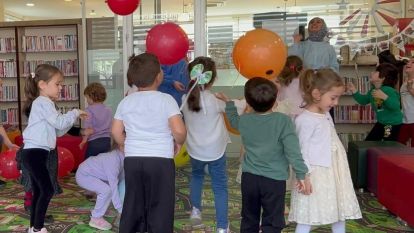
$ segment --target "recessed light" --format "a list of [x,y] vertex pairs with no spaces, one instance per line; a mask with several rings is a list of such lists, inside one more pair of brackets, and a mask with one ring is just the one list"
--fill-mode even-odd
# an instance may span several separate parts
[[66,2],[71,2],[73,0],[63,0]]
[[96,14],[95,10],[90,10],[92,11],[88,14],[92,15],[96,15]]
[[35,6],[35,4],[33,3],[26,3],[26,6],[31,7]]

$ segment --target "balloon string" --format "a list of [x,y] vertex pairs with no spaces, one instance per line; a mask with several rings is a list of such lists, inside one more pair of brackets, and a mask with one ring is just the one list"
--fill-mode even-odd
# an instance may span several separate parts
[[240,66],[239,64],[238,71],[239,71],[236,78],[233,83],[231,87],[231,89],[233,89],[236,83],[240,76]]

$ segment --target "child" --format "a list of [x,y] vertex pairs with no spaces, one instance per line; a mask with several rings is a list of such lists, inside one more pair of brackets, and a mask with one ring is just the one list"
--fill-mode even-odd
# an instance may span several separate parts
[[400,98],[395,86],[398,81],[398,70],[393,64],[383,63],[376,67],[375,71],[371,73],[370,81],[373,87],[369,90],[367,94],[362,94],[358,92],[352,82],[348,82],[348,90],[352,92],[354,99],[360,104],[365,105],[370,103],[376,114],[377,122],[365,139],[367,141],[379,141],[383,140],[390,141],[397,141],[403,117],[400,107]]
[[[170,95],[156,91],[163,80],[163,74],[156,56],[148,53],[144,53],[137,56],[131,56],[127,74],[140,91],[125,97],[119,104],[113,121],[112,132],[115,141],[125,152],[125,158],[124,165],[126,190],[120,226],[120,233],[128,233],[147,230],[154,233],[173,233],[175,197],[175,169],[173,157],[185,141],[186,131],[177,103]],[[126,134],[124,137],[124,129]]]
[[181,107],[182,97],[186,92],[186,88],[188,85],[190,80],[187,71],[187,61],[185,57],[175,64],[171,65],[162,65],[161,67],[163,71],[164,75],[163,81],[159,87],[158,91],[169,94],[174,98],[179,106]]
[[215,202],[217,229],[217,233],[222,233],[229,232],[227,215],[228,211],[228,197],[227,184],[226,161],[225,152],[229,137],[223,118],[225,103],[214,96],[210,90],[216,78],[217,74],[214,61],[210,58],[206,57],[197,57],[188,66],[191,78],[190,87],[191,91],[186,102],[186,95],[183,96],[183,103],[182,110],[187,130],[187,150],[191,158],[192,173],[190,187],[190,198],[192,209],[190,219],[194,227],[201,224],[201,203],[202,189],[204,177],[204,168],[207,164],[211,179]]
[[300,91],[299,84],[299,79],[298,77],[301,72],[303,68],[302,60],[297,56],[292,55],[287,57],[286,64],[278,78],[275,80],[278,91],[277,99],[276,100],[278,104],[276,111],[284,113],[290,116],[294,119],[297,115],[303,111],[303,108],[301,108],[303,101],[302,95]]
[[403,123],[400,129],[399,137],[398,141],[403,144],[407,144],[408,141],[411,140],[411,147],[414,147],[414,89],[414,58],[411,58],[405,66],[404,69],[407,76],[405,81],[402,85],[400,89],[401,99],[403,114]]
[[111,202],[120,215],[122,211],[122,202],[121,202],[118,190],[118,182],[123,179],[123,172],[124,154],[120,150],[116,149],[106,153],[101,153],[96,156],[90,157],[79,165],[76,174],[76,181],[79,186],[89,191],[96,193],[97,195],[96,203],[94,208],[91,212],[91,218],[89,224],[92,227],[102,230],[110,230],[113,226],[103,218]]
[[86,111],[90,117],[86,120],[84,124],[84,128],[88,129],[92,129],[92,135],[84,134],[83,139],[79,146],[82,149],[85,143],[87,142],[87,148],[85,154],[85,159],[91,156],[95,156],[100,153],[104,153],[110,151],[111,145],[111,139],[110,135],[111,131],[112,115],[112,110],[102,103],[106,100],[106,91],[103,85],[99,83],[91,83],[85,88],[84,93],[87,100],[88,106],[86,109]]
[[339,97],[344,93],[344,84],[342,80],[335,72],[330,69],[322,69],[317,71],[311,70],[306,70],[300,77],[300,87],[304,95],[305,109],[295,120],[296,129],[299,139],[302,154],[309,171],[305,179],[305,190],[303,194],[296,190],[292,190],[291,204],[291,208],[288,220],[297,222],[296,233],[310,232],[312,225],[332,224],[332,231],[335,233],[345,233],[345,219],[361,219],[361,214],[351,179],[345,150],[335,131],[332,119],[329,113],[330,109],[338,104]]
[[46,233],[48,232],[44,225],[44,220],[48,205],[54,191],[50,177],[49,172],[46,167],[47,158],[51,150],[55,149],[56,145],[56,137],[64,135],[68,131],[78,118],[79,116],[86,117],[87,113],[77,109],[72,110],[62,115],[56,110],[54,102],[58,99],[62,88],[63,78],[62,72],[57,68],[51,65],[45,64],[37,66],[35,72],[29,76],[26,81],[25,90],[26,102],[24,106],[24,111],[30,112],[27,126],[23,133],[24,146],[22,152],[22,163],[28,171],[32,183],[33,193],[33,201],[31,206],[30,225],[29,232],[39,232]]
[[233,101],[230,101],[224,94],[217,94],[218,97],[226,101],[226,114],[233,127],[239,130],[245,150],[245,154],[242,167],[242,179],[241,183],[242,201],[242,214],[240,232],[244,233],[259,232],[259,225],[261,216],[262,220],[261,226],[262,232],[280,232],[285,226],[284,214],[286,181],[289,175],[289,164],[292,165],[298,179],[297,187],[301,190],[304,188],[304,180],[307,169],[299,149],[299,144],[292,121],[287,115],[277,112],[272,112],[272,108],[275,104],[277,93],[276,87],[272,81],[262,78],[257,77],[246,81],[244,92],[247,103],[252,108],[251,112],[239,116]]
[[[0,126],[0,146],[4,144],[3,143],[9,148],[7,149],[12,149],[16,150],[20,147],[12,143],[8,137],[6,132],[3,126],[1,124]],[[5,186],[6,184],[6,182],[1,180],[0,181],[0,188]],[[1,80],[0,82],[0,88],[1,86]]]

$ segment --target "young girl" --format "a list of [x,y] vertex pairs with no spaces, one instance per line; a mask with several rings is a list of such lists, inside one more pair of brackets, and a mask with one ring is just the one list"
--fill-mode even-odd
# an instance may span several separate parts
[[118,182],[123,179],[124,174],[123,173],[124,153],[117,149],[116,149],[109,152],[100,154],[89,158],[80,164],[76,173],[76,181],[79,186],[87,190],[97,194],[97,198],[95,206],[91,213],[91,218],[89,224],[92,227],[102,230],[110,230],[113,226],[103,218],[111,202],[120,215],[122,211],[122,204],[118,190]]
[[405,66],[404,70],[407,76],[405,81],[402,85],[400,89],[401,99],[403,114],[403,123],[400,130],[398,141],[405,145],[411,139],[411,147],[414,147],[414,88],[414,58],[411,58]]
[[400,97],[395,87],[398,81],[398,70],[393,64],[383,63],[378,66],[375,71],[371,73],[370,81],[373,87],[369,90],[367,94],[362,94],[358,92],[352,82],[348,82],[348,90],[353,93],[353,98],[360,104],[365,105],[370,103],[376,114],[377,122],[365,139],[367,141],[382,141],[380,140],[395,141],[398,139],[399,130],[401,126],[403,116],[400,107]]
[[298,135],[303,158],[307,166],[309,171],[305,179],[305,189],[302,193],[296,189],[292,190],[291,204],[291,208],[289,216],[289,221],[297,222],[296,233],[310,232],[312,225],[317,225],[332,224],[332,231],[335,233],[345,233],[345,220],[362,218],[358,202],[353,187],[350,174],[345,150],[335,131],[332,119],[329,113],[330,109],[338,104],[339,98],[344,91],[344,84],[342,80],[335,72],[330,69],[322,69],[317,71],[313,70],[306,70],[300,77],[300,87],[304,95],[305,110],[295,119],[296,129]]
[[24,106],[24,111],[30,112],[27,126],[23,133],[24,146],[22,152],[22,163],[28,171],[32,183],[33,195],[33,201],[31,206],[30,225],[29,232],[40,232],[45,233],[49,232],[44,227],[44,219],[49,203],[54,191],[46,163],[49,154],[56,146],[56,137],[64,135],[68,131],[78,118],[79,116],[86,117],[87,113],[77,109],[72,110],[63,115],[56,110],[54,101],[58,99],[62,88],[63,78],[63,73],[53,65],[43,64],[36,67],[35,72],[26,79],[25,90],[26,102]]
[[217,232],[223,233],[228,231],[228,221],[227,217],[228,209],[228,196],[227,185],[226,162],[225,152],[229,136],[224,124],[223,114],[225,107],[225,103],[217,98],[210,90],[215,80],[217,74],[214,61],[210,58],[206,57],[198,57],[188,65],[191,79],[189,95],[183,95],[183,104],[182,108],[187,130],[187,150],[191,158],[192,172],[190,187],[190,197],[192,208],[192,212],[190,218],[193,226],[201,225],[201,200],[202,188],[204,177],[204,167],[207,163],[212,182],[212,186],[215,199],[215,203],[217,227]]
[[106,100],[106,91],[103,85],[99,83],[91,83],[84,89],[84,94],[87,100],[88,106],[86,109],[86,111],[90,117],[85,121],[84,126],[85,129],[92,129],[91,134],[84,134],[83,139],[79,146],[82,149],[85,143],[87,142],[87,148],[85,154],[85,159],[91,156],[95,156],[100,153],[104,153],[110,151],[111,145],[111,136],[112,110],[102,103]]
[[297,56],[292,55],[287,57],[286,63],[284,68],[279,76],[275,81],[275,83],[278,89],[277,101],[278,105],[275,111],[284,113],[290,116],[294,119],[297,115],[303,111],[303,108],[301,108],[303,101],[302,95],[299,86],[299,79],[298,77],[301,72],[303,68],[303,64],[301,59]]

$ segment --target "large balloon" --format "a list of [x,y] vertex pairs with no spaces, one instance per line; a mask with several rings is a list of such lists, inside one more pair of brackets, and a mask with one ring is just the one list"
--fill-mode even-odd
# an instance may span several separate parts
[[182,167],[186,165],[190,161],[190,157],[186,150],[186,146],[184,145],[183,145],[180,150],[174,158],[175,166],[178,167]]
[[273,79],[278,76],[285,64],[287,53],[287,49],[282,39],[275,33],[271,31],[263,29],[254,29],[256,30],[248,31],[246,34],[239,38],[234,47],[233,52],[233,62],[236,68],[240,73],[240,74],[249,79],[255,77],[261,77],[269,79]]
[[140,0],[107,0],[106,2],[113,13],[120,15],[128,15],[134,12],[137,8],[140,2]]
[[155,25],[148,33],[146,39],[146,44],[147,52],[154,54],[157,56],[161,64],[165,65],[169,65],[174,64],[186,56],[189,48],[189,40],[187,35],[181,27],[176,24],[171,22],[160,24]]
[[16,155],[16,150],[9,150],[0,154],[0,176],[1,176],[6,179],[16,179],[20,176],[20,172],[17,168]]
[[63,147],[59,147],[57,148],[58,160],[58,177],[63,177],[69,174],[72,170],[74,168],[75,162],[73,155],[69,150]]

